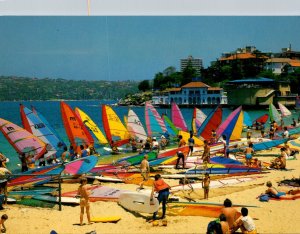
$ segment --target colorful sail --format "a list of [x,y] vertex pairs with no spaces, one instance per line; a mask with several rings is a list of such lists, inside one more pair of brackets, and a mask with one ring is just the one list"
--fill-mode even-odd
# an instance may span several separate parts
[[267,114],[265,114],[259,117],[255,120],[253,122],[254,126],[256,123],[260,123],[262,125],[266,123],[269,117],[269,115]]
[[167,115],[163,114],[162,118],[164,121],[168,134],[172,136],[177,136],[179,131],[176,127],[168,117]]
[[209,114],[198,130],[198,137],[200,136],[205,139],[208,140],[210,140],[212,135],[211,135],[212,130],[216,130],[218,128],[222,121],[222,110],[220,106],[219,106]]
[[75,109],[75,113],[77,116],[77,117],[81,119],[81,120],[88,129],[92,132],[99,142],[101,144],[107,144],[108,142],[106,138],[100,129],[94,121],[83,111],[77,107]]
[[252,126],[252,121],[248,113],[249,112],[243,111],[244,115],[243,125],[246,126]]
[[278,103],[278,104],[281,114],[282,117],[290,116],[292,114],[288,109],[287,107],[280,103]]
[[146,102],[145,105],[145,117],[146,127],[148,132],[148,136],[160,135],[161,134],[165,133],[167,130],[164,122],[157,111],[150,102]]
[[45,159],[55,154],[57,158],[61,156],[63,149],[64,144],[63,143],[40,118],[36,114],[33,110],[31,110],[23,105],[21,103],[20,107],[20,111],[22,123],[25,129],[37,137],[42,141],[47,144],[47,151],[45,155]]
[[111,107],[106,105],[102,105],[102,116],[103,126],[107,139],[111,146],[121,146],[121,145],[129,143],[130,139],[130,135],[128,131],[121,121],[118,116]]
[[218,138],[225,134],[226,138],[227,139],[232,140],[236,140],[241,138],[241,136],[243,125],[243,116],[242,107],[240,106],[229,115],[226,119],[219,127],[216,132]]
[[61,113],[64,126],[68,137],[70,142],[74,148],[75,149],[76,149],[81,145],[93,145],[94,141],[91,135],[84,125],[82,121],[77,116],[73,110],[69,105],[62,101],[60,104]]
[[40,158],[45,152],[46,150],[46,144],[43,142],[38,138],[26,130],[20,127],[19,126],[8,121],[0,118],[0,129],[3,134],[16,151],[20,154],[24,153],[28,155],[31,155],[36,159]]
[[[183,131],[179,131],[178,134],[179,136],[180,134],[185,141],[186,142],[188,142],[188,140],[190,137],[190,133],[188,132]],[[194,141],[194,145],[197,146],[203,146],[204,144],[204,142],[197,137],[195,136],[193,136]]]
[[194,108],[192,122],[192,130],[195,136],[197,133],[197,129],[199,129],[199,128],[206,118],[207,116],[199,109],[195,107]]
[[270,120],[271,122],[275,121],[276,122],[280,122],[281,118],[281,116],[277,109],[276,108],[271,102],[269,105],[269,110]]
[[175,102],[172,102],[171,107],[171,118],[173,123],[179,130],[188,131],[188,129],[185,121],[181,111],[178,106]]
[[128,113],[127,122],[126,120],[127,125],[127,129],[130,135],[133,137],[143,141],[147,139],[147,135],[145,130],[139,118],[133,110],[129,109]]

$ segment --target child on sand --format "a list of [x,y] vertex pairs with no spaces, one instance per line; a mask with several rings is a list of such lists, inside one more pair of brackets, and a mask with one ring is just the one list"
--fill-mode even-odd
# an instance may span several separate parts
[[246,165],[249,166],[251,165],[252,154],[254,153],[253,146],[252,142],[251,144],[250,142],[249,145],[245,150]]
[[205,177],[202,181],[202,186],[204,190],[204,199],[208,199],[209,190],[210,178],[208,173],[205,173]]
[[88,221],[88,224],[92,224],[90,218],[90,210],[89,197],[90,193],[87,188],[87,178],[82,178],[80,181],[81,185],[79,186],[77,195],[81,196],[80,197],[80,207],[81,211],[80,216],[80,226],[84,225],[83,224],[84,207],[86,210],[87,217]]
[[243,233],[252,234],[256,234],[256,228],[253,219],[249,216],[248,215],[248,209],[244,207],[242,209],[241,207],[241,212],[242,216],[241,216],[236,220],[234,224],[235,226],[240,228],[242,232]]
[[4,223],[8,218],[9,217],[5,214],[4,213],[1,217],[0,223],[0,227],[1,233],[6,233],[6,228],[4,224]]

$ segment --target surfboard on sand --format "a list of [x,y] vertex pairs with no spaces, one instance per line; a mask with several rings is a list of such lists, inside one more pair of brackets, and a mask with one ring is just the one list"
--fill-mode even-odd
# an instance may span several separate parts
[[125,193],[121,193],[119,198],[118,203],[126,209],[132,211],[143,213],[152,213],[156,212],[159,208],[159,203],[157,199],[155,197],[153,200],[153,204],[154,205],[150,204],[150,196],[151,195],[137,192],[123,192]]
[[119,216],[99,216],[97,217],[93,217],[91,218],[91,222],[101,222],[105,223],[109,222],[112,223],[116,223],[122,218]]
[[[45,195],[35,195],[37,196],[33,196],[33,199],[44,201],[57,203],[59,202],[59,198],[57,197]],[[71,197],[61,197],[61,203],[68,204],[78,204],[80,203],[80,199],[79,198]]]

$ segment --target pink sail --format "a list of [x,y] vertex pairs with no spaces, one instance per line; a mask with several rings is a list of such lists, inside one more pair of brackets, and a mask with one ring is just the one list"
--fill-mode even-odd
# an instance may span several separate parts
[[187,132],[188,130],[186,123],[180,110],[178,106],[175,102],[172,102],[171,111],[171,118],[174,125],[178,128],[182,130]]
[[46,149],[46,144],[40,140],[35,136],[26,130],[20,127],[19,126],[8,121],[0,118],[0,129],[4,136],[19,154],[26,153],[27,155],[31,155],[33,156],[35,160],[42,156],[45,153]]

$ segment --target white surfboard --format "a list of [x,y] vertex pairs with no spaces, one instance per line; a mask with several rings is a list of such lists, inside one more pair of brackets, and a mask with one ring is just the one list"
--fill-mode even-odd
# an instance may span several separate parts
[[159,203],[157,199],[153,197],[153,204],[154,205],[150,204],[150,196],[151,195],[142,193],[136,192],[125,192],[120,194],[119,201],[118,201],[120,205],[129,210],[132,211],[143,213],[152,213],[156,212],[159,208]]
[[96,179],[100,181],[109,182],[124,182],[123,180],[116,178],[109,177],[103,176],[96,176],[88,175],[84,177],[87,177],[85,178]]

